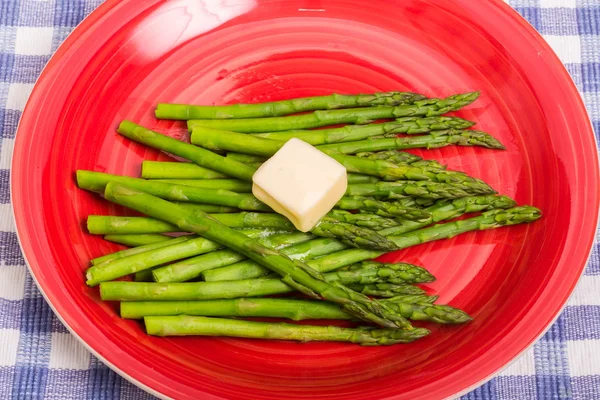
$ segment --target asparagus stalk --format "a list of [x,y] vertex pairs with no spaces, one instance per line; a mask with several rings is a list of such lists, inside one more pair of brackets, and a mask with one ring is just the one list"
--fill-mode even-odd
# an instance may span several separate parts
[[108,235],[104,236],[104,239],[112,242],[122,244],[130,247],[134,247],[157,243],[167,241],[172,239],[172,237],[167,236],[159,234],[117,234],[113,235]]
[[[342,222],[334,218],[325,217],[310,231],[316,235],[323,237],[337,238],[343,242],[355,247],[368,248],[391,251],[395,249],[395,245],[371,229]],[[87,225],[89,233],[96,234],[124,234],[177,232],[181,229],[176,226],[153,218],[141,217],[92,216],[88,217]],[[212,218],[232,228],[270,228],[280,230],[295,230],[293,224],[283,216],[278,214],[258,213],[239,213],[237,214],[210,214]]]
[[[392,163],[401,165],[404,164],[409,164],[413,167],[423,168],[432,172],[435,170],[446,170],[446,166],[441,164],[435,160],[426,160],[408,153],[395,150],[384,150],[386,151],[372,152],[359,152],[354,155],[371,160],[378,160],[387,161]],[[375,183],[373,182],[351,182],[354,183]]]
[[474,181],[472,186],[467,182],[459,184],[425,181],[399,181],[395,182],[381,182],[370,184],[354,184],[348,185],[346,196],[351,196],[385,198],[394,199],[404,197],[416,197],[430,199],[452,199],[476,195],[492,194],[496,192],[485,185],[481,185]]
[[348,285],[352,289],[366,295],[371,296],[387,298],[392,298],[401,295],[423,295],[424,290],[416,286],[405,284],[378,283],[380,284],[360,285]]
[[432,241],[453,237],[459,234],[477,230],[484,230],[525,223],[533,222],[540,218],[542,214],[540,210],[531,206],[521,206],[503,210],[505,209],[494,210],[483,212],[480,216],[441,224],[437,224],[430,227],[409,232],[396,236],[388,237],[397,244],[399,248],[404,248]]
[[350,223],[341,222],[337,219],[324,216],[319,222],[311,231],[311,232],[318,236],[324,237],[337,238],[342,242],[354,247],[368,249],[386,251],[393,251],[397,249],[394,243],[371,229],[350,224]]
[[366,139],[373,136],[381,135],[386,136],[390,135],[394,136],[400,133],[413,134],[427,133],[432,131],[452,129],[465,129],[474,125],[474,123],[460,118],[452,117],[440,117],[423,118],[411,117],[399,118],[395,121],[381,124],[357,125],[349,125],[339,128],[316,130],[300,130],[279,132],[261,133],[255,136],[282,141],[286,141],[292,138],[298,138],[314,146],[332,143],[348,142]]
[[[466,213],[486,211],[496,209],[506,209],[516,206],[516,202],[512,199],[506,196],[490,195],[474,196],[451,200],[440,200],[426,209],[430,214],[432,218],[432,222],[438,222],[455,218]],[[384,229],[378,232],[385,236],[396,235],[422,228],[430,223],[410,221],[401,221],[397,226]]]
[[205,106],[181,104],[158,103],[155,113],[157,118],[164,119],[186,120],[193,119],[223,119],[246,118],[260,118],[286,115],[306,111],[339,109],[356,107],[379,106],[395,106],[403,104],[411,104],[416,101],[426,99],[424,95],[408,92],[379,92],[371,94],[345,95],[335,94],[324,96],[307,97],[252,104],[240,104],[213,106]]
[[434,160],[427,160],[423,159],[423,160],[416,161],[410,164],[412,165],[410,166],[424,168],[431,170],[437,169],[440,170],[445,170],[447,167]]
[[220,120],[194,119],[188,121],[188,129],[192,130],[198,126],[248,133],[254,133],[316,128],[323,126],[341,124],[365,124],[380,119],[416,116],[437,116],[459,109],[472,103],[479,96],[478,92],[453,95],[444,99],[428,99],[416,101],[412,104],[393,107],[385,107],[355,108],[339,110],[316,111],[312,113],[295,116],[260,118],[252,118],[232,120]]
[[413,199],[405,199],[410,201],[385,202],[362,197],[350,197],[346,196],[341,198],[335,206],[342,210],[361,210],[371,212],[383,217],[422,222],[426,222],[431,220],[431,216],[427,211],[416,208],[417,204]]
[[[351,154],[375,151],[420,148],[438,148],[450,145],[469,146],[478,146],[496,149],[504,149],[503,145],[496,139],[484,132],[472,130],[452,130],[446,135],[421,135],[412,137],[378,138],[368,138],[364,140],[318,145],[317,148],[325,152],[334,152],[344,154]],[[256,144],[274,140],[255,136],[241,134],[235,135],[228,131],[222,131],[217,129],[202,127],[198,127],[193,129],[192,138],[192,143],[214,151],[229,150],[268,154],[281,147],[286,142],[278,141],[279,145],[271,144],[263,149],[250,148],[244,144],[248,142]]]
[[240,209],[233,207],[217,205],[209,204],[204,204],[181,202],[174,202],[181,207],[185,208],[190,211],[195,212],[201,211],[208,213],[235,213],[240,212]]
[[[347,269],[336,271],[329,274],[330,279],[343,282],[345,284],[353,284],[357,283],[363,285],[380,283],[408,284],[433,282],[435,279],[430,273],[423,268],[411,264],[401,263],[384,263],[372,262],[370,263],[364,263],[352,266]],[[330,277],[335,274],[335,278]]]
[[[130,217],[89,215],[87,221],[87,227],[89,232],[93,234],[131,234],[154,233],[179,232],[180,228],[175,225],[164,222],[153,218],[145,217]],[[290,230],[295,230],[293,224],[282,215],[273,213],[258,213],[243,212],[239,213],[209,214],[214,219],[232,228],[269,228],[283,231]]]
[[120,251],[96,258],[95,258],[90,261],[91,265],[97,265],[127,257],[133,255],[169,246],[187,241],[192,239],[197,236],[189,235],[181,236],[176,238],[172,238],[166,241],[162,241],[140,246],[131,248]]
[[405,152],[394,150],[384,150],[386,151],[372,152],[359,152],[354,155],[372,160],[381,160],[390,162],[396,164],[409,164],[414,167],[426,168],[432,170],[436,169],[445,170],[446,166],[441,164],[435,160],[426,160],[412,154]]
[[[219,249],[223,245],[207,239],[203,237],[195,237],[178,243],[156,248],[151,251],[146,251],[131,255],[121,258],[95,265],[87,269],[86,274],[86,283],[90,286],[95,286],[101,282],[118,278],[163,264],[169,262],[210,252]],[[263,230],[248,230],[244,232],[249,237],[259,237],[275,233],[275,232]],[[159,244],[165,244],[170,242],[160,242]]]
[[[341,154],[335,151],[325,148],[319,148],[324,152],[342,164],[349,171],[379,177],[385,180],[395,181],[400,179],[417,180],[430,180],[438,182],[453,183],[469,190],[475,190],[485,193],[490,193],[494,192],[488,185],[465,174],[455,171],[430,170],[405,164],[394,164],[386,161],[369,159]],[[273,156],[285,143],[277,141],[239,133],[222,131],[210,128],[197,128],[191,134],[191,143],[213,150],[219,150],[238,151],[246,153],[267,156]]]
[[440,297],[436,295],[432,296],[421,294],[416,294],[418,295],[412,294],[414,295],[398,295],[388,298],[382,301],[386,301],[398,303],[421,304],[434,304]]
[[152,218],[142,217],[108,216],[94,215],[89,215],[87,219],[87,228],[89,233],[100,235],[124,235],[149,234],[172,232],[177,232],[180,230],[175,226]]
[[388,329],[375,329],[366,327],[352,328],[344,328],[332,326],[316,326],[261,322],[196,316],[152,316],[143,318],[148,334],[158,336],[183,336],[188,335],[221,336],[263,339],[292,340],[305,342],[312,341],[329,341],[357,343],[366,346],[392,345],[402,343],[409,343],[428,335],[429,331],[423,328],[415,328],[410,330]]
[[[202,274],[206,280],[211,280],[211,271],[218,271],[215,276],[220,276],[223,280],[227,280],[227,274],[235,274],[233,280],[251,278],[267,275],[270,271],[233,250],[222,250],[192,258],[152,270],[153,277],[156,282],[182,282],[196,278]],[[341,242],[326,238],[321,238],[307,241],[303,240],[285,242],[291,246],[282,246],[272,242],[271,238],[260,239],[261,244],[272,248],[279,249],[291,258],[305,259],[325,254],[333,253],[348,247]],[[303,234],[310,237],[311,235]]]
[[249,298],[240,298],[238,299],[223,299],[200,301],[165,301],[120,302],[120,313],[122,318],[133,319],[139,319],[149,316],[162,316],[185,315],[216,317],[256,317],[285,318],[297,321],[301,320],[320,319],[349,320],[353,318],[344,312],[336,305],[328,302],[291,299]]
[[356,174],[351,173],[347,174],[348,184],[359,183],[374,183],[379,181],[379,179],[375,177],[366,175]]
[[[399,225],[399,223],[396,219],[383,217],[372,213],[362,213],[354,214],[347,211],[334,209],[328,213],[328,217],[333,218],[339,221],[344,222],[358,226],[365,227],[377,231]],[[428,216],[422,219],[429,219],[432,217]]]
[[111,182],[106,186],[105,197],[111,201],[165,221],[177,224],[182,230],[194,232],[242,254],[282,276],[282,282],[288,283],[296,289],[313,297],[321,297],[327,300],[340,304],[345,311],[362,319],[383,326],[399,328],[410,328],[408,321],[400,315],[394,312],[389,312],[389,308],[363,295],[350,290],[342,285],[330,284],[316,271],[298,261],[293,261],[279,252],[261,245],[251,238],[224,225],[210,218],[206,215],[192,214],[172,203],[136,190]]
[[338,251],[334,253],[328,254],[310,261],[307,263],[310,267],[320,272],[328,272],[337,270],[343,267],[362,261],[376,258],[385,253],[380,251],[363,249],[349,248],[349,249]]
[[255,169],[237,161],[224,157],[214,153],[152,131],[136,124],[130,121],[123,121],[119,126],[117,130],[120,134],[132,140],[186,159],[192,161],[202,167],[211,169],[229,176],[247,181],[251,181]]
[[147,179],[219,179],[228,178],[228,176],[219,172],[202,167],[194,163],[188,162],[170,162],[148,161],[143,161],[141,169],[141,177]]
[[446,136],[422,135],[411,137],[403,137],[376,139],[374,138],[351,142],[336,143],[317,146],[318,149],[322,150],[335,151],[344,154],[354,154],[362,152],[405,149],[422,148],[428,149],[445,147],[449,145],[468,146],[477,146],[495,149],[506,149],[497,139],[484,132],[473,130],[455,130]]
[[[342,311],[339,306],[332,303],[293,299],[248,298],[201,301],[153,302],[121,302],[120,307],[121,318],[134,319],[139,319],[150,316],[173,316],[182,315],[215,317],[285,318],[296,321],[325,319],[334,320],[353,320],[352,316]],[[404,313],[407,318],[429,321],[445,324],[449,323],[456,324],[468,322],[470,318],[465,312],[449,306],[439,305],[432,305],[427,302],[399,302],[397,298],[385,300],[384,302]],[[427,296],[412,296],[428,300]]]
[[157,179],[152,182],[164,182],[176,185],[181,185],[212,189],[219,189],[242,193],[248,193],[252,192],[252,183],[235,179]]
[[386,302],[390,307],[394,309],[402,315],[411,320],[435,322],[441,324],[459,324],[471,321],[472,319],[468,314],[461,310],[447,305],[435,305],[423,303],[418,303]]
[[[294,292],[295,288],[291,287],[278,278],[264,278],[229,281],[190,282],[161,283],[151,282],[108,281],[100,283],[100,295],[103,300],[112,301],[191,301],[240,298],[245,297],[262,297],[272,295],[284,294]],[[363,285],[364,284],[347,284],[360,291],[377,289],[392,298],[399,295],[415,295],[425,293],[421,288],[407,284],[399,284],[383,283]],[[323,277],[331,283],[336,282],[343,284],[339,279],[343,277],[335,273],[325,273]],[[353,276],[348,282],[356,281]]]
[[243,163],[248,164],[264,163],[267,159],[267,158],[259,156],[233,152],[228,152],[226,155],[227,158],[235,160]]
[[406,152],[394,150],[385,150],[387,151],[371,152],[360,152],[356,154],[356,156],[367,159],[377,161],[375,160],[387,161],[396,164],[411,164],[418,161],[422,160],[422,158],[416,155]]
[[[231,207],[235,207],[246,210],[270,211],[270,208],[250,194],[232,192],[223,190],[209,189],[180,185],[175,185],[163,182],[150,181],[142,179],[95,172],[82,170],[77,170],[77,183],[80,188],[101,193],[109,182],[118,182],[153,195],[175,201],[205,203]],[[198,212],[204,212],[199,209]]]

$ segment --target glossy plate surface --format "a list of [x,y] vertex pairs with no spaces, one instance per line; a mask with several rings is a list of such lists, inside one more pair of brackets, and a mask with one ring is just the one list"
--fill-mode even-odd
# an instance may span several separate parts
[[[593,133],[577,91],[556,56],[526,22],[501,1],[271,0],[204,1],[192,0],[107,1],[76,29],[48,64],[34,90],[21,121],[14,155],[12,193],[18,232],[26,259],[44,294],[65,323],[89,348],[133,381],[164,396],[178,398],[287,399],[431,399],[451,396],[483,382],[527,348],[554,320],[580,276],[591,247],[598,214],[598,165]],[[86,288],[82,274],[90,259],[119,248],[83,231],[87,214],[117,214],[125,211],[75,187],[74,170],[83,169],[137,175],[142,159],[168,159],[164,156],[116,135],[115,126],[125,118],[180,138],[186,135],[183,124],[153,119],[153,108],[157,102],[189,102],[202,104],[263,101],[335,92],[351,93],[407,89],[435,97],[481,89],[481,99],[457,115],[478,121],[478,127],[497,136],[508,147],[506,152],[451,147],[420,153],[490,182],[499,192],[544,210],[544,219],[534,224],[463,235],[454,239],[423,245],[384,258],[423,264],[439,278],[429,289],[442,295],[439,301],[461,307],[476,318],[465,327],[434,327],[430,337],[410,345],[376,348],[342,344],[306,344],[211,338],[158,339],[146,336],[139,323],[119,319],[116,304],[100,302],[97,289]]]

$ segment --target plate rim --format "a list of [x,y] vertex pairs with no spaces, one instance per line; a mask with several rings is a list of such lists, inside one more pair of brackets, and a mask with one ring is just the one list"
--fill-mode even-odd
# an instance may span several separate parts
[[[22,243],[21,235],[25,235],[25,228],[20,228],[16,216],[13,193],[14,187],[13,181],[14,176],[13,172],[17,159],[12,157],[9,182],[10,206],[14,222],[17,241],[26,266],[36,286],[55,315],[66,328],[88,351],[121,377],[145,391],[161,399],[173,399],[143,383],[110,362],[82,338],[57,310],[40,283],[30,263]],[[600,161],[599,144],[595,137],[591,116],[585,105],[583,98],[572,77],[556,53],[535,27],[511,6],[503,0],[491,0],[492,4],[501,9],[503,13],[517,20],[520,26],[524,28],[524,32],[534,37],[552,59],[549,63],[558,66],[557,70],[575,95],[577,100],[577,106],[586,117],[586,128],[591,135],[596,153],[594,176],[600,177]],[[31,100],[39,89],[38,83],[44,78],[53,64],[58,62],[69,48],[77,42],[83,33],[120,3],[120,0],[106,0],[97,7],[78,24],[73,29],[57,48],[43,68],[35,81],[33,88],[19,119],[14,139],[15,143],[12,154],[14,155],[23,134],[19,135],[24,114],[32,107]],[[576,280],[570,289],[561,306],[552,319],[540,332],[536,337],[532,338],[526,346],[501,366],[484,378],[459,392],[449,395],[445,399],[455,399],[474,390],[498,376],[498,374],[522,357],[524,353],[530,350],[548,331],[565,309],[583,275],[591,257],[597,233],[600,228],[600,195],[600,184],[596,184],[597,205],[595,226],[589,242],[587,255]],[[205,392],[206,396],[213,397],[215,396]]]

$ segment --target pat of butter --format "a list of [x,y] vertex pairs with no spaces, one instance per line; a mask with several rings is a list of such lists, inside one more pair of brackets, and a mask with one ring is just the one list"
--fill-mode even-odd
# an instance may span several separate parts
[[279,213],[287,217],[299,231],[306,232],[312,229],[324,215],[328,213],[346,192],[347,186],[347,178],[346,169],[335,160],[304,141],[293,138],[286,142],[284,146],[262,165],[253,176],[253,183],[252,192],[259,199]]

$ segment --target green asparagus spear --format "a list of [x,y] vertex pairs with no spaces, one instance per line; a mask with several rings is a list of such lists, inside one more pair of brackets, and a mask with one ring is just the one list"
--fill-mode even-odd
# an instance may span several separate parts
[[367,159],[377,161],[375,160],[387,161],[396,164],[411,164],[414,162],[422,160],[422,158],[407,152],[400,151],[394,150],[385,150],[387,151],[371,152],[360,152],[356,154],[356,156]]
[[240,208],[246,210],[268,211],[271,209],[250,194],[242,193],[243,194],[223,190],[209,189],[180,185],[175,185],[163,182],[150,181],[142,179],[95,172],[82,170],[77,170],[77,183],[80,188],[101,193],[110,181],[121,183],[153,195],[162,197],[170,200],[186,202],[206,203]]
[[385,136],[390,135],[394,136],[399,133],[413,134],[422,133],[427,133],[431,131],[453,129],[465,129],[474,125],[474,123],[460,118],[450,117],[430,117],[426,118],[408,117],[404,117],[392,122],[379,124],[359,125],[349,125],[339,128],[316,130],[300,130],[279,132],[261,133],[255,136],[282,141],[286,141],[292,138],[297,138],[315,146],[332,143],[348,142],[366,139],[373,136],[383,135]]
[[215,120],[197,119],[188,121],[188,129],[193,129],[200,126],[247,133],[283,131],[315,128],[323,126],[341,124],[366,124],[378,119],[395,118],[414,116],[437,116],[459,109],[472,103],[479,96],[478,92],[453,95],[444,99],[428,99],[416,101],[412,104],[393,107],[384,107],[355,108],[339,110],[316,111],[312,113],[295,116],[260,118],[252,118],[232,120]]
[[202,167],[211,169],[229,176],[247,181],[251,181],[255,169],[237,161],[224,157],[214,153],[152,131],[136,124],[130,121],[123,121],[119,126],[117,131],[122,135],[132,140],[149,146],[178,156],[194,162]]
[[261,322],[230,319],[224,318],[214,318],[182,315],[184,316],[152,316],[143,318],[148,334],[158,336],[183,336],[188,335],[223,336],[262,339],[291,340],[304,342],[313,341],[325,341],[348,342],[369,346],[391,345],[412,342],[426,336],[430,333],[426,328],[415,328],[410,330],[388,329],[375,329],[367,327],[351,328],[344,328],[332,326],[316,326]]
[[466,213],[479,212],[495,209],[504,209],[511,208],[516,206],[516,202],[508,196],[490,195],[473,196],[450,200],[439,200],[433,205],[427,208],[433,217],[433,221],[437,222],[454,218]]
[[355,214],[347,211],[334,209],[328,213],[328,217],[333,218],[339,221],[344,222],[358,226],[365,227],[376,231],[396,226],[400,223],[396,219],[383,217],[372,213],[359,213]]
[[[86,274],[86,283],[90,286],[95,286],[101,282],[114,279],[172,261],[207,253],[218,249],[222,247],[220,244],[202,237],[195,237],[188,240],[155,249],[151,251],[147,251],[95,265],[87,269]],[[274,231],[260,230],[248,230],[244,232],[248,237],[259,237],[275,233]],[[168,242],[160,242],[159,244],[170,243]]]
[[365,296],[350,290],[342,285],[330,284],[316,271],[299,261],[293,261],[279,252],[261,245],[251,238],[224,225],[210,218],[206,215],[192,214],[174,204],[151,195],[111,182],[106,186],[105,198],[118,204],[132,208],[137,211],[178,225],[182,230],[194,232],[242,254],[282,276],[282,281],[292,286],[298,290],[313,297],[321,297],[325,299],[342,305],[344,311],[364,320],[383,326],[409,329],[410,325],[406,319],[397,313],[389,312],[389,308]]
[[421,304],[434,304],[440,297],[436,295],[432,296],[421,294],[416,295],[397,295],[386,299],[383,301],[390,302],[398,303]]
[[410,203],[398,201],[394,202],[385,202],[362,197],[351,197],[345,196],[340,199],[335,207],[344,210],[361,210],[371,212],[383,217],[394,218],[411,221],[424,222],[431,221],[431,216],[427,211],[416,208],[417,204],[414,201]]
[[[457,171],[431,170],[416,167],[406,164],[395,164],[385,161],[369,159],[341,154],[335,151],[325,148],[319,148],[324,152],[342,164],[349,172],[353,172],[380,177],[385,180],[395,181],[400,179],[415,180],[430,180],[438,182],[452,183],[469,190],[479,191],[483,193],[490,193],[494,192],[488,185],[465,174]],[[239,133],[222,131],[210,128],[199,128],[194,130],[191,136],[191,143],[213,150],[228,150],[267,156],[274,154],[286,143]]]
[[424,290],[416,286],[405,284],[378,283],[380,284],[360,285],[349,285],[349,287],[356,291],[366,295],[385,298],[392,298],[399,295],[421,295],[425,293]]
[[[245,297],[260,297],[294,292],[294,288],[286,284],[279,279],[266,277],[266,278],[226,281],[168,283],[113,281],[100,283],[100,295],[103,300],[112,301],[188,301],[226,299],[231,299]],[[347,284],[358,291],[372,291],[376,290],[390,298],[400,295],[421,295],[425,292],[418,287],[407,284],[399,284],[383,283],[363,285],[364,284]],[[325,273],[324,278],[330,282],[345,282],[338,280],[343,277],[335,273]],[[347,282],[356,281],[353,276]]]
[[356,283],[365,285],[369,284],[380,283],[408,284],[433,282],[435,279],[430,273],[423,268],[411,264],[401,263],[382,263],[373,262],[360,264],[328,274],[337,276],[331,280],[341,281],[345,284],[354,284]]
[[385,302],[392,308],[393,308],[407,318],[412,320],[423,321],[428,321],[443,324],[459,324],[468,322],[473,319],[468,314],[461,310],[447,305],[435,305],[423,303],[395,303]]
[[177,185],[193,186],[202,188],[227,190],[229,191],[241,193],[252,193],[252,183],[235,179],[156,179],[152,182],[164,182]]
[[[451,200],[440,200],[426,209],[432,217],[432,222],[439,222],[445,220],[449,220],[467,213],[484,211],[496,209],[506,209],[516,206],[516,202],[512,199],[506,196],[490,195],[474,196]],[[383,229],[379,233],[385,236],[396,235],[422,228],[428,225],[429,223],[410,221],[401,221],[397,226]]]
[[152,269],[145,269],[147,270],[143,270],[136,272],[133,276],[133,280],[136,282],[153,282]]
[[452,199],[476,195],[492,194],[496,192],[485,185],[481,185],[474,181],[472,186],[467,182],[459,184],[425,181],[399,181],[395,182],[380,182],[372,184],[356,184],[348,185],[346,196],[372,197],[394,199],[405,197],[416,197],[430,199]]
[[389,238],[397,244],[399,248],[404,248],[431,241],[448,238],[471,231],[478,230],[484,230],[513,225],[533,222],[540,218],[542,214],[540,210],[534,207],[528,206],[520,206],[504,210],[505,209],[493,210],[484,212],[480,215],[472,218],[439,224],[426,228],[404,233],[398,236],[390,236]]
[[443,165],[438,162],[434,160],[427,160],[423,159],[423,160],[416,161],[410,164],[414,167],[424,168],[430,170],[438,169],[440,170],[444,170],[448,167],[444,165]]
[[[345,243],[355,247],[367,248],[391,251],[395,249],[395,245],[369,228],[353,225],[349,223],[341,222],[337,219],[325,217],[310,231],[316,235],[323,237],[337,238]],[[88,216],[88,231],[93,234],[123,234],[176,232],[180,230],[177,226],[151,218],[145,217]],[[239,213],[237,214],[209,214],[212,218],[232,228],[270,228],[284,231],[287,230],[291,231],[295,229],[292,223],[283,216],[278,214],[260,213]]]
[[446,136],[422,135],[411,137],[403,137],[376,139],[372,138],[364,140],[349,142],[329,144],[317,146],[318,149],[323,150],[335,151],[344,154],[354,154],[367,151],[375,151],[405,149],[422,148],[428,149],[445,147],[449,145],[468,146],[477,146],[495,149],[506,149],[497,139],[484,132],[472,130],[457,130]]
[[232,159],[246,164],[264,163],[267,159],[268,158],[259,156],[233,152],[229,152],[226,154],[226,158]]
[[127,257],[133,255],[152,250],[158,249],[187,241],[192,239],[196,236],[190,235],[186,235],[175,238],[171,238],[166,241],[157,242],[145,245],[139,246],[109,254],[101,257],[95,258],[90,261],[91,265],[95,265],[102,264],[106,262],[112,261]]
[[235,213],[240,212],[240,209],[233,207],[209,204],[204,204],[181,202],[174,202],[181,207],[185,208],[190,211],[195,212],[200,211],[208,213]]
[[141,177],[147,179],[219,179],[228,178],[228,176],[219,172],[211,170],[190,162],[170,162],[148,161],[142,161]]
[[[140,302],[121,302],[120,307],[121,318],[134,319],[139,319],[150,316],[171,316],[182,315],[218,317],[288,318],[295,321],[324,319],[337,320],[352,320],[352,316],[342,311],[337,305],[327,302],[280,298],[275,299],[267,298],[241,298],[200,301]],[[390,306],[396,308],[410,318],[441,323],[452,323],[457,324],[470,321],[470,317],[462,311],[452,307],[441,305],[432,305],[428,302],[400,302],[395,298],[382,301],[387,304],[393,301]],[[403,296],[424,298],[429,302],[428,296]]]
[[351,173],[347,174],[348,184],[359,183],[375,183],[379,181],[379,179],[375,177],[366,175],[356,174]]
[[122,318],[133,319],[140,319],[147,316],[159,316],[188,315],[218,317],[258,317],[285,318],[297,321],[301,320],[320,319],[348,320],[353,319],[350,315],[340,310],[338,305],[322,301],[312,301],[292,299],[250,298],[241,298],[237,299],[223,299],[200,301],[165,301],[120,302],[120,313]]
[[395,106],[403,104],[411,104],[416,101],[426,99],[426,97],[419,94],[407,92],[380,92],[371,94],[346,95],[336,94],[292,99],[252,104],[241,104],[210,106],[180,104],[158,103],[155,114],[157,118],[164,119],[186,120],[193,119],[223,119],[246,118],[260,118],[286,115],[306,111],[339,109],[356,107],[379,106]]
[[354,155],[371,160],[378,160],[387,161],[396,164],[409,164],[414,167],[425,168],[431,170],[445,170],[447,167],[434,160],[426,160],[412,154],[406,152],[394,150],[384,150],[386,151],[372,152],[359,152]]
[[155,219],[144,217],[107,216],[96,215],[89,215],[87,219],[87,228],[89,233],[101,235],[124,235],[147,234],[173,232],[177,232],[180,230],[175,226]]
[[130,247],[134,247],[167,241],[172,239],[172,237],[159,234],[118,234],[114,235],[108,235],[104,236],[104,239],[112,242],[122,244]]
[[[231,280],[247,279],[243,277],[253,278],[267,275],[270,271],[236,252],[231,250],[221,250],[212,253],[188,259],[152,270],[155,282],[182,282],[193,279],[202,274],[206,280],[211,280],[211,271],[216,271],[215,277],[220,276],[222,280],[228,280],[227,274],[235,274]],[[259,240],[261,244],[278,250],[292,258],[305,259],[325,254],[333,253],[348,247],[341,242],[327,238],[320,238],[307,241],[303,240],[289,241],[285,243],[288,247],[275,243],[269,238]],[[309,233],[304,236],[312,237]]]
[[351,223],[340,222],[339,220],[325,216],[319,222],[311,231],[313,233],[318,236],[324,237],[337,238],[342,242],[354,247],[366,249],[385,251],[393,251],[397,249],[395,244],[371,229],[350,224]]
[[[176,226],[153,218],[145,217],[100,216],[96,215],[89,215],[87,221],[88,231],[93,234],[129,234],[178,232],[181,230]],[[284,231],[288,231],[295,230],[293,224],[282,215],[273,213],[258,213],[243,212],[239,213],[209,214],[211,217],[232,228],[269,228]]]
[[350,248],[319,257],[309,261],[308,263],[310,267],[320,272],[327,272],[334,271],[343,267],[362,261],[378,257],[384,253],[380,251]]

